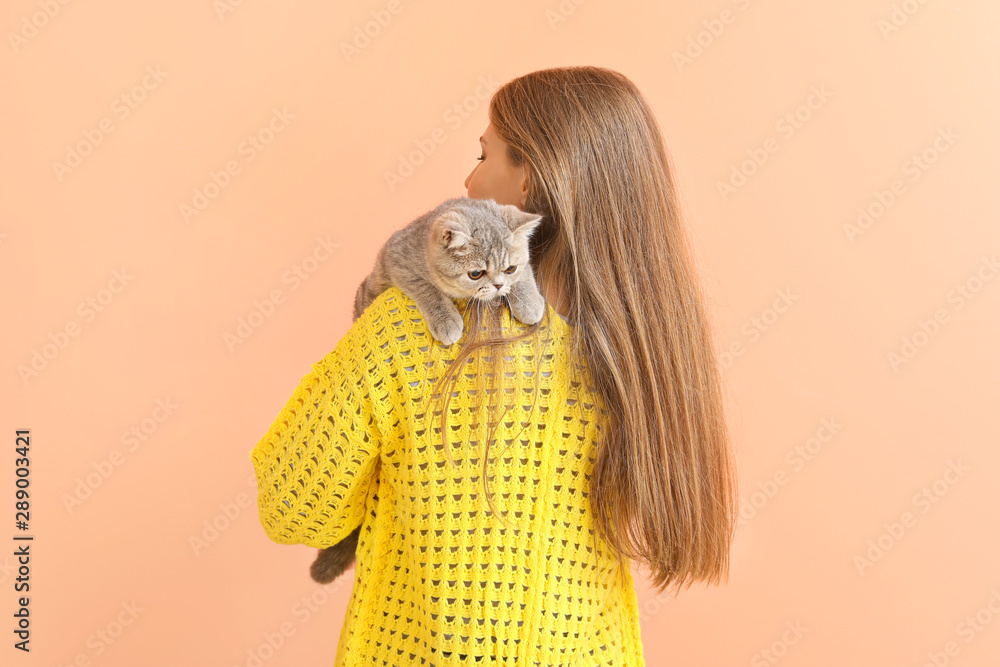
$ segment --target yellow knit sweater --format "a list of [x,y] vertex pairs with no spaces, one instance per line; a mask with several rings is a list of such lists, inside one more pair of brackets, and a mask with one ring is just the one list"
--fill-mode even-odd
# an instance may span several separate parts
[[[507,410],[490,441],[487,475],[496,514],[489,507],[484,490],[483,454],[489,420],[472,413],[476,391],[485,386],[467,364],[448,407],[449,444],[456,467],[449,463],[433,401],[426,423],[424,402],[465,339],[447,348],[434,340],[414,302],[394,286],[378,296],[329,354],[312,366],[250,456],[258,479],[259,520],[273,542],[323,548],[335,544],[361,524],[352,591],[338,645],[334,666],[486,665],[643,667],[636,593],[630,568],[619,578],[617,561],[592,529],[588,490],[602,405],[588,382],[571,371],[588,371],[568,355],[570,327],[549,305],[540,333],[507,349],[515,373],[504,373]],[[507,336],[526,329],[504,307],[502,321]],[[536,342],[547,337],[535,396]],[[455,303],[465,315],[468,298]]]

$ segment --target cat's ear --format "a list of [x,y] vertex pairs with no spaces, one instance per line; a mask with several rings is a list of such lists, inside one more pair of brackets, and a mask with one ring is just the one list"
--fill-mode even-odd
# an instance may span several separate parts
[[469,243],[471,236],[467,221],[463,215],[456,211],[446,211],[435,219],[432,224],[432,231],[435,241],[447,249],[454,252],[462,252]]
[[543,218],[541,215],[532,213],[525,212],[512,205],[507,205],[511,229],[517,242],[525,242],[537,228]]

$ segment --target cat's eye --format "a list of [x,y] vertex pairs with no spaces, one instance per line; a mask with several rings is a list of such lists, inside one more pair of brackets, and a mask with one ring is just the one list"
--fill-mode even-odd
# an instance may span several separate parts
[[484,276],[486,272],[483,270],[476,270],[468,272],[469,277],[474,280],[478,280]]
[[503,271],[508,274],[513,273],[516,269],[516,265],[512,265]]

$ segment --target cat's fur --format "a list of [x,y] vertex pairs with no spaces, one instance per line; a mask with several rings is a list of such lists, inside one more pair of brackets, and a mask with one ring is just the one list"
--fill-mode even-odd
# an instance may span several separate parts
[[[512,205],[500,205],[491,199],[451,198],[394,233],[379,251],[374,268],[356,291],[353,319],[357,319],[378,295],[393,284],[415,302],[433,338],[448,346],[462,338],[464,319],[452,299],[469,297],[486,301],[506,296],[513,317],[528,325],[541,321],[545,310],[545,302],[537,287],[529,260],[529,238],[541,220],[541,216],[524,212]],[[310,569],[311,578],[320,583],[332,582],[354,562],[360,526],[337,544],[320,550]],[[483,270],[478,280],[468,274]]]

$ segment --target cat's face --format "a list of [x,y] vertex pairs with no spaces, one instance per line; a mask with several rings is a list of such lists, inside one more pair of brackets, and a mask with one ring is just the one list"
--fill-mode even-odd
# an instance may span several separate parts
[[435,282],[441,290],[453,298],[472,298],[486,301],[507,296],[511,288],[523,275],[529,260],[529,238],[541,220],[541,216],[524,212],[513,206],[498,204],[494,201],[461,198],[432,223],[435,242],[430,244],[428,259]]

